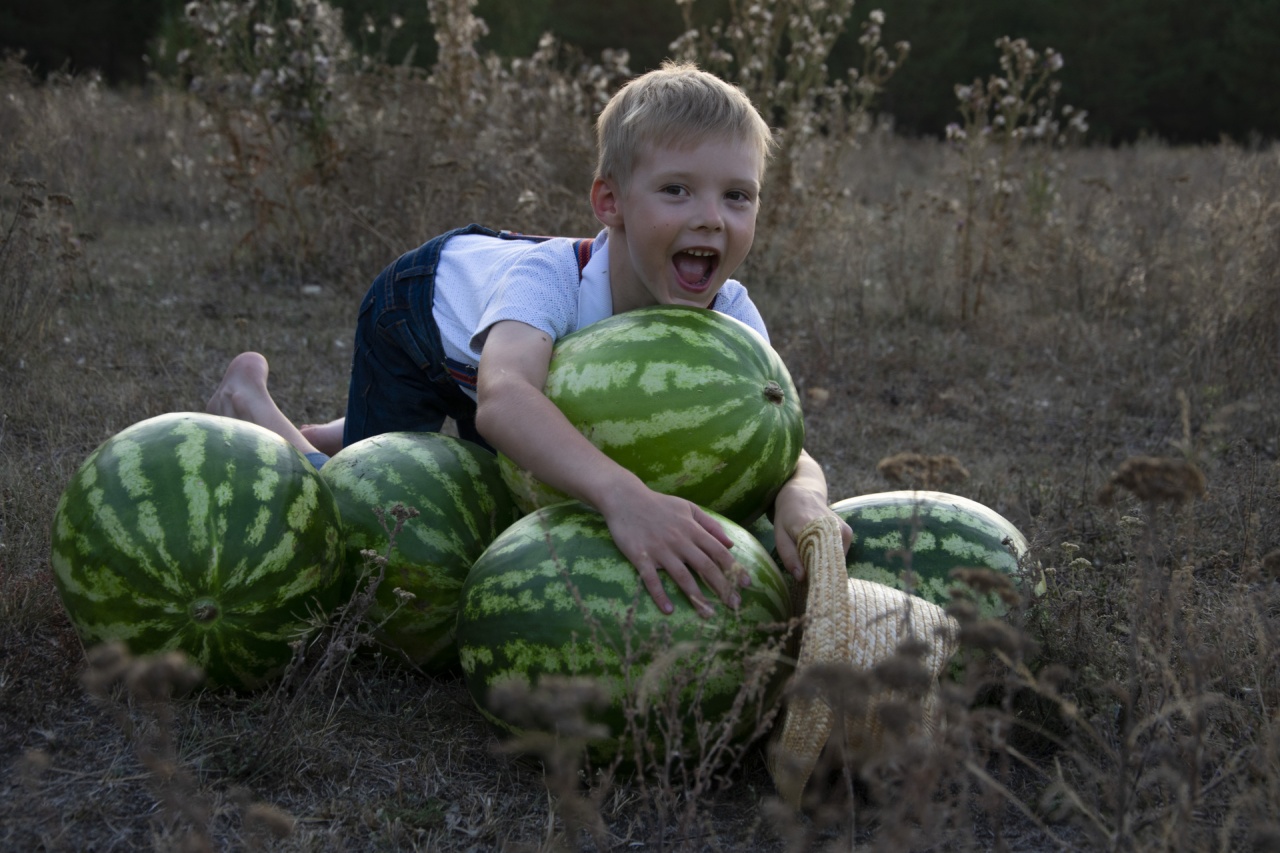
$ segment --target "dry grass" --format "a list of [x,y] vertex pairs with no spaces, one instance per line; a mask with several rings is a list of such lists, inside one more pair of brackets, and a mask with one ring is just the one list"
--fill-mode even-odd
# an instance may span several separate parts
[[[343,410],[353,305],[383,263],[441,229],[474,220],[531,232],[588,234],[589,112],[618,69],[576,74],[549,45],[526,65],[499,73],[455,45],[453,79],[485,79],[475,98],[403,68],[377,67],[336,81],[325,160],[303,155],[298,129],[257,113],[229,87],[200,99],[162,86],[147,94],[108,91],[86,78],[36,86],[10,67],[0,74],[0,223],[8,229],[0,258],[0,808],[0,847],[7,849],[681,849],[805,850],[859,844],[875,849],[1267,849],[1280,834],[1280,584],[1280,151],[1223,146],[1179,150],[1151,142],[1118,150],[1014,147],[1003,176],[1017,181],[999,207],[965,200],[976,167],[957,147],[868,129],[833,162],[813,196],[824,231],[791,256],[786,238],[761,234],[758,262],[742,270],[807,401],[808,449],[825,464],[833,499],[887,489],[886,475],[921,476],[930,461],[969,473],[950,488],[1002,512],[1028,536],[1049,588],[1002,623],[964,621],[965,680],[942,691],[945,724],[932,742],[905,740],[851,766],[831,767],[832,784],[803,818],[778,804],[759,749],[745,755],[727,784],[692,800],[670,786],[557,776],[502,749],[453,675],[427,678],[374,657],[356,659],[343,678],[297,702],[270,763],[250,750],[279,699],[198,695],[168,701],[112,681],[85,692],[86,659],[50,585],[48,525],[62,487],[94,445],[133,422],[165,411],[200,409],[230,356],[247,348],[267,354],[279,403],[300,422],[327,419]],[[977,304],[967,242],[990,251]]]

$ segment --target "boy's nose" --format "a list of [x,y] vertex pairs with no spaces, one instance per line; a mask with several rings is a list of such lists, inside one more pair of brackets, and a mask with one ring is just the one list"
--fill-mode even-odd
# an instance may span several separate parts
[[694,225],[698,228],[719,231],[723,226],[723,215],[718,200],[702,202],[698,207]]

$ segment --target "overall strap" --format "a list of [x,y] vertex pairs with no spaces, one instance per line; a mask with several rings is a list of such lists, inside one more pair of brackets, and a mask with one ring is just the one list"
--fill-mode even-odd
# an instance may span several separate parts
[[574,248],[578,263],[579,280],[581,281],[584,270],[590,260],[592,254],[594,238],[585,238],[575,241]]
[[[592,255],[594,238],[582,238],[574,241],[573,246],[578,263],[579,281]],[[520,239],[541,242],[553,238],[542,235],[531,235],[509,230],[504,230],[493,234],[503,239]]]

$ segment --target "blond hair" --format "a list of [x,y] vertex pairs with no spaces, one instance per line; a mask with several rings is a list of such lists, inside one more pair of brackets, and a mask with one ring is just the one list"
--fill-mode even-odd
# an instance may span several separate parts
[[676,62],[668,60],[661,67],[633,79],[613,96],[600,114],[596,124],[598,155],[596,178],[613,178],[626,184],[631,176],[639,150],[644,145],[660,144],[681,147],[695,144],[709,137],[722,136],[754,144],[761,153],[761,163],[766,161],[775,144],[770,128],[742,90],[688,62]]

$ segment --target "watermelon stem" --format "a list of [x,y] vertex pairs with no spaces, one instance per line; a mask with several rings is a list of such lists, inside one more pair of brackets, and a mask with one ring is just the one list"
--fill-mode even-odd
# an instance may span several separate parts
[[191,616],[194,621],[203,625],[208,625],[218,620],[220,616],[220,608],[215,600],[208,598],[201,598],[192,603],[190,609]]
[[763,393],[766,400],[776,405],[780,405],[785,401],[785,396],[782,388],[780,384],[774,380],[770,380],[765,383]]

